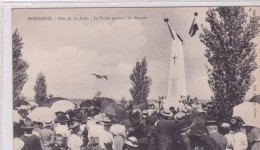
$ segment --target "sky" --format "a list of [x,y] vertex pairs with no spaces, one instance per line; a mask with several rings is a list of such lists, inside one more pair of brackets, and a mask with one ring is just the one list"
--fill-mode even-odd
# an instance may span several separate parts
[[[172,40],[166,24],[162,19],[169,18],[171,27],[180,35],[184,42],[184,57],[187,93],[193,97],[197,97],[200,99],[210,99],[212,93],[207,82],[208,78],[206,71],[207,60],[204,55],[205,51],[205,46],[200,42],[199,35],[202,31],[200,25],[209,26],[205,21],[206,13],[209,7],[186,7],[184,8],[170,7],[168,8],[86,8],[64,9],[14,9],[12,14],[13,20],[13,31],[17,28],[23,39],[24,45],[22,51],[24,60],[28,62],[30,66],[27,71],[29,79],[25,85],[22,92],[27,98],[32,99],[35,93],[33,89],[38,73],[41,72],[46,75],[47,89],[47,93],[71,99],[86,98],[92,98],[98,90],[102,92],[102,96],[118,99],[125,97],[127,100],[131,98],[129,91],[131,87],[129,76],[134,68],[136,61],[146,57],[148,61],[148,74],[152,79],[151,90],[148,99],[156,99],[160,96],[165,96],[167,93],[171,46]],[[194,16],[193,12],[199,12],[196,20],[200,28],[194,37],[190,37],[188,33]],[[28,20],[28,17],[52,17],[52,20]],[[97,79],[92,73],[108,76],[108,80],[101,79]],[[58,20],[63,17],[66,20]],[[73,20],[76,19],[81,17],[81,20]]]

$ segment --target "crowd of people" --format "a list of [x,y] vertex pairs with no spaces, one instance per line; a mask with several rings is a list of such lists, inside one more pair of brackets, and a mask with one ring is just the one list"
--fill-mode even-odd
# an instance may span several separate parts
[[[155,103],[151,104],[145,109],[132,108],[126,107],[126,114],[122,114],[118,116],[104,113],[101,108],[92,105],[86,106],[76,106],[73,110],[69,110],[65,112],[59,111],[55,112],[55,119],[42,122],[32,120],[28,115],[34,109],[39,106],[34,103],[29,103],[25,105],[21,104],[14,107],[14,150],[159,150],[163,149],[190,150],[260,150],[260,129],[256,127],[244,126],[242,118],[234,117],[224,122],[218,122],[208,115],[211,106],[198,104],[191,106],[184,106],[178,110],[173,107],[169,109],[165,109],[156,105]],[[171,134],[171,130],[178,130],[178,136],[172,139],[163,132],[163,128]],[[175,145],[171,148],[162,148],[161,145],[167,145],[170,141],[174,141]],[[187,127],[182,122],[192,115],[195,116],[190,122],[186,121]],[[178,124],[170,128],[166,128],[167,124]],[[181,126],[180,130],[177,126]]]

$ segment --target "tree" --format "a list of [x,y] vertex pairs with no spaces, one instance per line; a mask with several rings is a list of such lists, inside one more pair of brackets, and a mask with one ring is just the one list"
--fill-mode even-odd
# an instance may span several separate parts
[[26,71],[29,67],[29,66],[28,62],[22,59],[22,49],[23,47],[22,38],[20,35],[20,34],[17,29],[16,29],[12,36],[12,49],[13,63],[12,61],[13,69],[13,99],[14,101],[19,100],[23,100],[26,98],[21,92],[25,83],[28,81],[28,76],[26,72]]
[[47,101],[47,86],[45,76],[44,74],[40,72],[37,77],[36,83],[34,87],[34,89],[35,93],[34,98],[37,104],[41,105],[46,99]]
[[150,86],[152,83],[151,77],[147,76],[147,68],[148,64],[147,63],[146,58],[145,56],[142,60],[142,62],[137,61],[136,64],[135,69],[134,67],[133,72],[130,76],[131,84],[134,86],[130,89],[130,93],[132,96],[134,103],[137,102],[143,103],[142,102],[142,101],[146,103],[147,105],[147,98],[150,91]]
[[220,121],[227,118],[231,118],[233,107],[243,102],[246,93],[254,81],[254,78],[251,73],[257,68],[255,47],[257,46],[252,41],[259,32],[258,20],[253,10],[253,15],[248,17],[248,15],[243,7],[219,7],[217,8],[208,10],[206,20],[210,25],[210,29],[202,26],[204,32],[200,34],[200,41],[205,44],[206,48],[205,56],[211,66],[205,66],[209,77],[208,83],[214,94],[212,98],[214,107],[214,114]]

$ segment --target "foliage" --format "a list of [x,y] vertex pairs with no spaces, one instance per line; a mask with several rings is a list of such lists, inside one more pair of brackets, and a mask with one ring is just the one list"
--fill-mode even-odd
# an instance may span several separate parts
[[133,72],[130,76],[131,84],[134,86],[130,89],[130,93],[132,96],[134,103],[137,102],[145,102],[147,105],[147,98],[150,91],[150,85],[152,84],[152,80],[151,79],[147,74],[147,70],[148,62],[146,61],[146,57],[144,57],[141,62],[137,61],[136,64],[135,69],[134,67]]
[[47,94],[47,86],[45,76],[44,74],[40,72],[37,77],[36,83],[34,87],[34,89],[35,93],[34,98],[37,104],[41,105],[43,103],[48,99]]
[[29,67],[29,66],[28,62],[22,59],[22,51],[23,45],[22,38],[20,35],[20,34],[17,29],[16,29],[12,36],[12,49],[13,63],[12,61],[13,67],[13,99],[14,101],[19,100],[24,100],[25,98],[21,92],[25,83],[28,81],[28,76],[26,72],[26,71]]
[[242,103],[246,93],[254,81],[254,78],[251,73],[257,68],[256,60],[256,54],[255,49],[256,45],[252,41],[259,32],[258,20],[253,10],[253,15],[249,16],[245,11],[244,7],[219,7],[217,8],[208,10],[206,20],[210,25],[210,29],[203,27],[203,33],[199,35],[201,42],[205,44],[206,48],[205,56],[208,60],[210,66],[206,66],[209,79],[208,83],[214,94],[213,98],[214,110],[215,116],[220,120],[231,117],[233,108],[235,106]]

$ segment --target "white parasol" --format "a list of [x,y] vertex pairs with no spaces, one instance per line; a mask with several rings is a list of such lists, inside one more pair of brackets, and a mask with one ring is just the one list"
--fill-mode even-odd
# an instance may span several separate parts
[[54,102],[50,108],[53,112],[57,112],[59,111],[66,112],[66,111],[71,109],[75,109],[76,105],[75,107],[75,104],[70,101],[66,100],[60,100],[55,102]]
[[46,107],[38,107],[34,109],[28,114],[27,118],[28,116],[32,121],[43,122],[41,123],[50,122],[54,121],[54,120],[56,116],[55,114],[50,108]]
[[238,116],[240,116],[243,120],[247,126],[260,127],[260,104],[252,102],[245,102],[238,105],[233,108],[233,117]]

